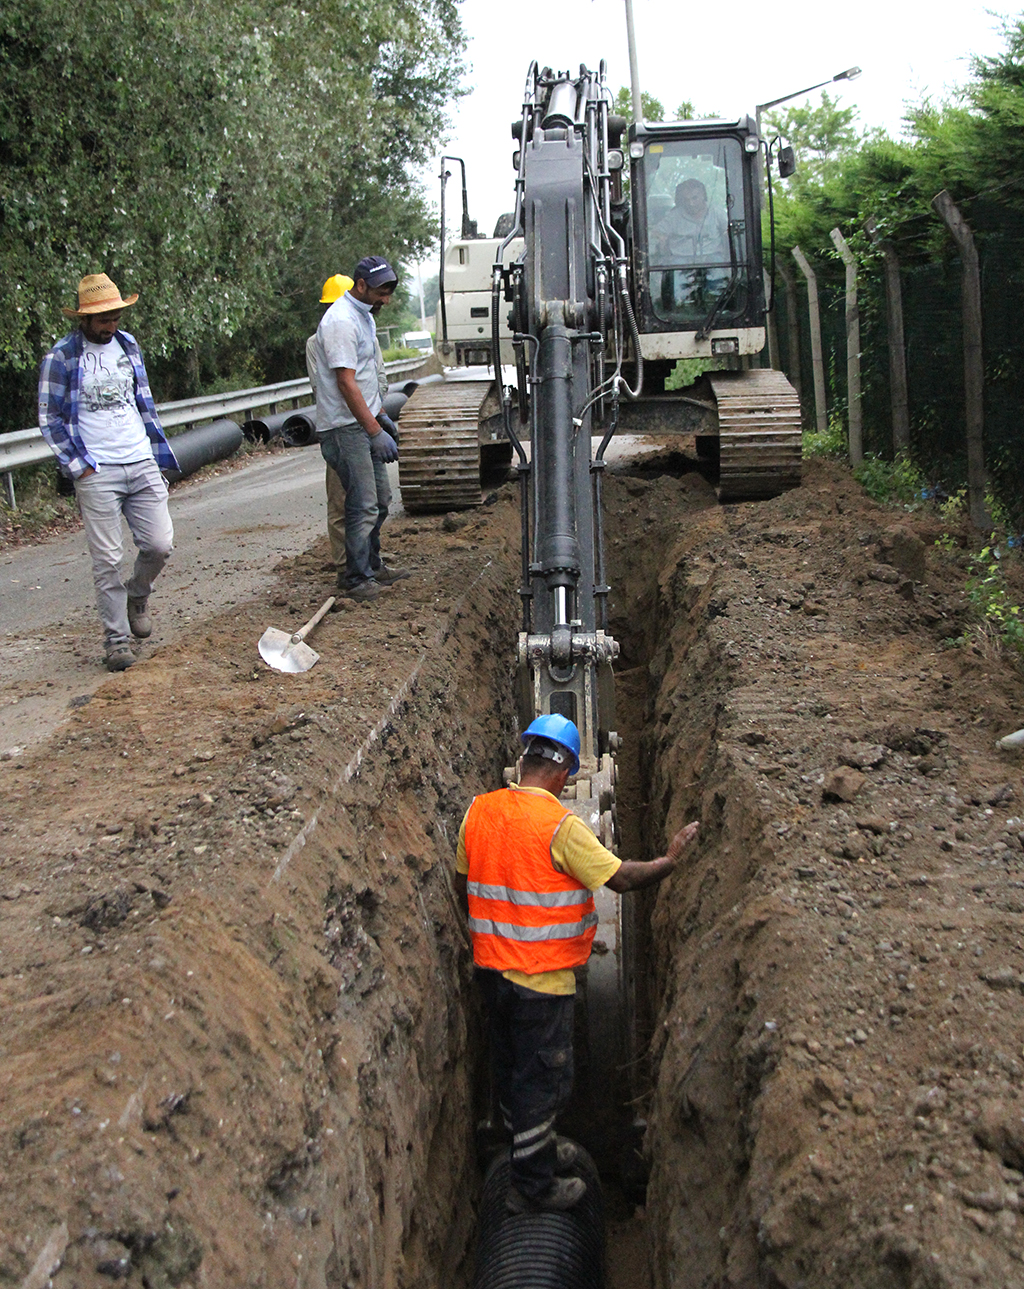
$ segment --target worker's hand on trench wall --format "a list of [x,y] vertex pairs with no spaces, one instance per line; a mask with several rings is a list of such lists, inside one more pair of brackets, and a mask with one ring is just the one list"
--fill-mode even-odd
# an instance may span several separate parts
[[694,821],[681,828],[673,837],[666,851],[666,857],[676,864],[684,850],[697,835],[699,828],[699,821]]

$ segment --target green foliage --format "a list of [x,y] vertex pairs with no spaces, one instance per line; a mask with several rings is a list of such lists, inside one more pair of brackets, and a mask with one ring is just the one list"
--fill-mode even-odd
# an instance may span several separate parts
[[[660,122],[664,120],[664,106],[660,100],[646,91],[641,90],[641,108],[643,119],[650,122]],[[631,89],[627,86],[622,86],[616,94],[613,105],[613,110],[631,121],[633,114]]]
[[679,359],[672,371],[665,381],[665,390],[677,390],[684,389],[695,383],[701,375],[710,370],[720,370],[723,365],[722,360],[717,358],[695,358],[691,359]]
[[927,481],[917,466],[903,453],[892,462],[869,452],[854,470],[854,476],[872,499],[887,504],[898,503],[904,506],[920,505],[927,486]]
[[765,136],[780,135],[796,150],[798,166],[796,173],[790,181],[796,188],[805,187],[812,181],[819,181],[835,168],[840,159],[854,151],[860,142],[860,135],[855,126],[856,108],[840,108],[838,101],[823,91],[820,104],[816,106],[809,104],[776,109],[765,113],[762,129]]
[[1003,557],[993,535],[993,541],[970,559],[970,571],[965,588],[968,601],[977,619],[974,636],[1010,648],[1020,657],[1024,657],[1024,616],[1019,605],[1013,603],[1008,591],[1001,563]]
[[802,453],[805,458],[819,457],[827,459],[844,460],[848,457],[848,446],[845,428],[839,418],[831,418],[826,430],[822,432],[805,430],[802,436]]
[[399,346],[391,348],[382,351],[383,357],[385,362],[403,361],[422,356],[422,351]]
[[286,348],[290,373],[301,366],[301,344],[319,316],[318,295],[323,280],[371,252],[398,259],[422,253],[434,237],[433,217],[408,173],[433,153],[459,79],[464,42],[454,0],[313,0],[301,7],[270,0],[150,0],[9,0],[0,16],[0,296],[8,322],[0,339],[0,376],[6,428],[22,428],[39,358],[48,344],[68,329],[58,306],[73,303],[76,281],[86,272],[107,271],[124,291],[140,291],[128,324],[165,380],[156,397],[164,399],[219,373],[219,345],[243,334],[271,372]]
[[439,275],[435,274],[423,281],[424,314],[429,322],[435,315],[439,298]]

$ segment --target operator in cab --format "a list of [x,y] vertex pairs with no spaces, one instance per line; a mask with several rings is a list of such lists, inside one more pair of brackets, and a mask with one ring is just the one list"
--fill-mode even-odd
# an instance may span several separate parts
[[475,797],[463,820],[458,838],[456,887],[472,937],[475,974],[488,1014],[492,1077],[504,1123],[512,1141],[508,1207],[511,1212],[571,1210],[586,1193],[586,1181],[572,1174],[578,1158],[575,1144],[556,1135],[555,1119],[571,1098],[573,1076],[574,969],[588,961],[598,919],[592,892],[604,885],[619,893],[659,883],[670,874],[699,827],[694,821],[675,833],[664,856],[645,862],[619,860],[559,798],[570,776],[579,770],[580,735],[573,721],[552,713],[536,718],[522,736],[524,750],[520,783]]
[[724,212],[709,207],[706,186],[697,178],[687,178],[676,186],[674,197],[674,204],[656,224],[654,244],[656,255],[668,262],[685,265],[705,265],[726,263],[729,259],[728,227]]

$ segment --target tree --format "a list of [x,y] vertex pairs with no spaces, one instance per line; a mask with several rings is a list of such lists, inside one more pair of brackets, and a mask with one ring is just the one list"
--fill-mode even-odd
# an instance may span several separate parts
[[45,346],[67,327],[59,311],[84,273],[107,270],[123,290],[142,294],[132,322],[144,344],[159,398],[185,391],[247,336],[271,367],[290,346],[290,367],[301,370],[301,342],[319,311],[316,303],[323,280],[371,250],[398,259],[423,250],[435,235],[426,201],[407,176],[434,151],[462,70],[463,39],[455,0],[358,0],[347,4],[310,0],[301,7],[270,0],[153,0],[145,6],[124,0],[9,0],[0,16],[0,297],[9,322],[0,336],[0,388],[5,428],[27,424],[36,366]]
[[822,179],[844,156],[857,150],[861,137],[855,126],[856,108],[841,108],[836,100],[823,91],[819,106],[808,104],[766,112],[762,128],[766,137],[776,134],[781,135],[796,150],[798,167],[793,186],[800,187]]
[[423,282],[424,310],[428,322],[435,315],[439,297],[439,275],[435,274]]
[[[641,108],[643,119],[652,122],[661,122],[664,118],[664,108],[661,101],[646,91],[641,91]],[[615,112],[631,120],[633,114],[631,89],[625,86],[620,88],[615,97],[613,107]]]

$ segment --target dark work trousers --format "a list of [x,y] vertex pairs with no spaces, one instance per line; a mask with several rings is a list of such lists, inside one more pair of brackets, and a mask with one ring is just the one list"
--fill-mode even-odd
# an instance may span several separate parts
[[494,970],[476,968],[475,976],[483,995],[488,1013],[492,1076],[507,1129],[512,1133],[510,1182],[529,1199],[545,1194],[554,1180],[557,1149],[554,1119],[570,1099],[573,1081],[573,1058],[572,1043],[574,996],[542,994],[513,983]]

